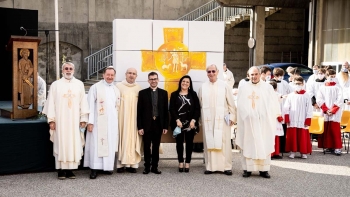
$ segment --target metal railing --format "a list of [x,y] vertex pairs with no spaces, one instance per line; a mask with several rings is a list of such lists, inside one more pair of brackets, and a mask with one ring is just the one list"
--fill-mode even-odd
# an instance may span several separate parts
[[96,76],[97,80],[99,76],[99,72],[108,66],[112,65],[113,57],[113,44],[110,45],[92,54],[85,58],[84,57],[84,61],[88,63],[87,77],[88,81],[92,76],[96,74]]
[[243,7],[222,7],[217,3],[218,2],[214,0],[209,2],[187,14],[183,16],[176,20],[191,21],[223,21],[227,22],[232,20],[237,16],[248,15],[252,12],[249,6]]

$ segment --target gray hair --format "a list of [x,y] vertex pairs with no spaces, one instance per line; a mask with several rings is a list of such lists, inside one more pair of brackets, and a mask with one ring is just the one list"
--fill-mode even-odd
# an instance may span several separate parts
[[66,62],[62,64],[62,70],[63,70],[66,64],[67,64],[73,67],[73,69],[75,69],[75,65],[71,62]]
[[208,68],[212,66],[214,66],[216,70],[218,70],[217,66],[214,64],[210,64],[212,65],[207,66],[206,71],[208,71]]

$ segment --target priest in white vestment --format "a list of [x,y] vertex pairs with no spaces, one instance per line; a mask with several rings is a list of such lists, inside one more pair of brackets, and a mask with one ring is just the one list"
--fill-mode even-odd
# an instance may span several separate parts
[[38,75],[38,91],[37,95],[38,93],[37,101],[38,107],[38,111],[41,112],[45,103],[46,99],[46,82],[39,76],[39,72],[37,75]]
[[201,106],[201,117],[203,134],[205,165],[206,169],[205,174],[210,174],[216,171],[220,171],[227,175],[232,175],[232,162],[231,131],[231,127],[236,121],[236,108],[232,92],[232,88],[228,87],[225,82],[217,78],[219,70],[217,69],[216,65],[210,65],[206,70],[209,81],[204,83],[199,90],[198,95]]
[[242,165],[244,172],[242,177],[249,177],[252,171],[260,171],[260,176],[266,178],[270,178],[268,171],[270,170],[271,154],[274,150],[276,123],[277,123],[276,119],[281,113],[280,107],[275,106],[278,101],[272,86],[260,80],[260,70],[255,66],[249,69],[250,82],[245,85],[243,89],[239,89],[237,106],[238,105],[237,112],[238,120],[237,125],[236,144],[242,149]]
[[134,68],[128,68],[125,74],[126,79],[116,85],[120,91],[121,95],[121,102],[119,114],[119,148],[117,164],[117,172],[120,173],[124,172],[125,170],[131,173],[136,173],[136,169],[139,167],[139,163],[141,160],[141,149],[142,137],[138,134],[137,123],[137,108],[138,94],[142,87],[135,82],[137,75],[137,70]]
[[225,83],[232,89],[235,83],[235,80],[232,72],[228,69],[227,68],[226,64],[224,62],[223,67],[223,72],[224,70],[223,74]]
[[88,124],[87,127],[88,132],[86,135],[86,142],[84,162],[84,167],[89,167],[91,170],[90,179],[94,179],[98,176],[97,170],[102,170],[109,174],[112,174],[114,169],[115,155],[118,150],[118,111],[120,103],[120,92],[114,84],[115,72],[113,66],[109,66],[104,70],[103,77],[104,79],[90,87],[88,95],[88,99],[90,111]]
[[75,175],[73,174],[72,169],[77,169],[83,154],[84,138],[84,132],[82,132],[86,126],[88,119],[89,109],[87,100],[85,94],[84,84],[79,80],[73,77],[74,71],[74,64],[67,62],[62,65],[63,78],[60,79],[52,83],[50,89],[48,97],[44,107],[43,112],[47,117],[50,128],[50,139],[53,143],[53,152],[55,159],[56,169],[59,169],[58,174],[58,179],[64,179],[66,178],[75,179]]

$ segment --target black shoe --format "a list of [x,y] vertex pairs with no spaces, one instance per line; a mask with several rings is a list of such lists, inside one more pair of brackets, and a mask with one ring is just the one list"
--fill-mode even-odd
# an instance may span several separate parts
[[143,172],[143,174],[149,174],[150,170],[149,168],[145,168]]
[[250,172],[246,170],[244,170],[243,177],[245,177],[246,178],[251,176],[251,172]]
[[[179,169],[178,167],[179,172],[183,172],[184,170],[184,166],[183,162],[179,163]],[[182,167],[180,167],[180,164],[181,164],[182,164]]]
[[261,177],[266,178],[271,178],[269,174],[268,175],[268,171],[261,171],[259,172]]
[[225,175],[232,176],[232,171],[230,170],[225,170],[224,173]]
[[130,167],[125,169],[127,170],[125,171],[132,173],[136,173],[137,172],[136,168],[132,168]]
[[74,173],[73,174],[72,170],[66,170],[66,178],[73,179],[77,178],[76,177]]
[[101,171],[101,174],[111,175],[115,172],[112,171]]
[[160,170],[156,168],[157,169],[152,169],[151,172],[157,174],[161,174],[161,171]]
[[334,153],[335,149],[329,148],[328,148],[324,150],[326,151],[324,152],[329,153]]
[[184,172],[185,170],[185,173],[187,173],[189,172],[189,168],[185,168]]
[[206,174],[212,174],[214,172],[207,170],[203,173]]
[[95,170],[91,169],[90,178],[91,179],[96,179],[97,175],[97,170]]
[[63,170],[58,170],[58,179],[63,180],[66,178],[66,172]]
[[117,168],[117,173],[124,173],[125,172],[125,168],[123,167],[121,168]]
[[279,155],[275,155],[270,158],[274,159],[282,159],[283,157]]

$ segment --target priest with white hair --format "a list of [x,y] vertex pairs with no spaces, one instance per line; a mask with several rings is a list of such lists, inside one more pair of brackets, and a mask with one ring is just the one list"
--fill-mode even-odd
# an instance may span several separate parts
[[63,77],[51,84],[48,97],[42,113],[47,115],[47,120],[50,127],[50,139],[53,143],[53,154],[55,158],[56,169],[58,169],[58,179],[63,179],[67,178],[72,179],[76,178],[72,170],[78,168],[83,154],[83,147],[85,142],[84,137],[84,132],[88,119],[89,109],[87,100],[85,94],[84,84],[73,76],[75,68],[74,64],[70,62],[67,62],[62,65],[62,71]]
[[231,127],[236,121],[236,109],[232,92],[232,87],[230,87],[223,81],[218,78],[219,71],[216,65],[209,65],[206,70],[209,81],[204,83],[199,90],[198,95],[200,101],[201,107],[202,126],[204,147],[205,165],[206,169],[204,173],[209,174],[218,171],[222,172],[227,175],[232,175],[232,160],[231,137]]
[[261,176],[265,178],[271,178],[268,172],[270,169],[271,155],[274,151],[275,139],[275,133],[277,122],[277,117],[281,115],[280,106],[276,107],[276,103],[278,103],[277,97],[273,96],[275,93],[271,85],[260,80],[260,71],[258,67],[254,66],[249,69],[250,81],[244,85],[244,88],[239,89],[237,101],[238,110],[237,115],[238,119],[237,123],[236,144],[242,149],[242,165],[244,172],[242,177],[249,177],[253,171],[259,171]]

